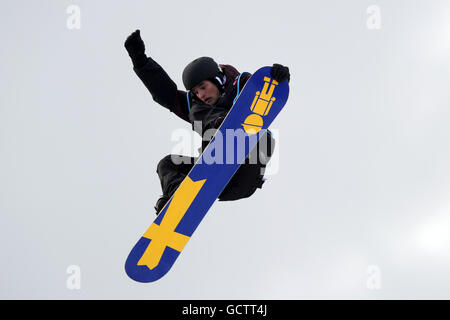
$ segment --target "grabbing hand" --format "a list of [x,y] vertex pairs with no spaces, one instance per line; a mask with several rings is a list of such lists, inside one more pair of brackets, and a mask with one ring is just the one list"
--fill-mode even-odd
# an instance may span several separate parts
[[271,72],[271,77],[278,82],[282,82],[287,80],[288,82],[290,81],[290,77],[289,68],[279,64],[274,63]]
[[218,129],[221,125],[225,118],[225,116],[220,116],[216,118],[213,123],[213,128],[214,128]]

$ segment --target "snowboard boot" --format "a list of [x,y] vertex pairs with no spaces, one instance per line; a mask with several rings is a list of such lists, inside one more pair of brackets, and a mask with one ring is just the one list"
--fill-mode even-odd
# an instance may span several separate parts
[[156,203],[155,207],[154,207],[156,211],[156,215],[158,215],[170,198],[170,197],[166,195],[162,195],[158,200]]

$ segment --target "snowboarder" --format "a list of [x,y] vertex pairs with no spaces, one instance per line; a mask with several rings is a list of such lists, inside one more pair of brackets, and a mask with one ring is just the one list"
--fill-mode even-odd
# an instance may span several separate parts
[[[155,102],[173,112],[182,119],[192,124],[193,129],[201,135],[209,129],[218,129],[233,104],[234,100],[238,95],[251,75],[250,73],[239,73],[232,65],[217,64],[211,57],[201,57],[188,64],[183,71],[182,80],[187,91],[178,90],[176,85],[160,65],[145,53],[145,45],[140,35],[140,30],[135,30],[126,40],[124,44],[133,64],[133,69],[151,94]],[[263,183],[264,169],[272,154],[275,141],[268,130],[258,142],[258,154],[257,161],[249,161],[249,156],[235,174],[220,195],[218,200],[223,201],[235,200],[251,196]],[[168,155],[159,162],[156,170],[160,180],[163,194],[156,203],[155,208],[157,215],[168,201],[194,165],[197,158],[178,155]],[[271,77],[279,82],[291,80],[288,68],[279,64],[273,64]],[[208,139],[203,139],[202,152],[209,142]],[[201,126],[196,125],[201,122]],[[172,161],[176,157],[177,161]]]

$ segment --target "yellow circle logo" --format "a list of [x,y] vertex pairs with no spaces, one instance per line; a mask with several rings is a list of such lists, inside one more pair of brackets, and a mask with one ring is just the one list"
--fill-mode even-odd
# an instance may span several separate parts
[[247,117],[242,125],[246,133],[250,135],[258,133],[261,129],[263,125],[263,120],[261,116],[257,114],[252,114]]

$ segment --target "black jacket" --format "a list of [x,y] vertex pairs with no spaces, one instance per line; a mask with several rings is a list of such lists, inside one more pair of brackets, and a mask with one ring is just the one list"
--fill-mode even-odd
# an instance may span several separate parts
[[139,68],[135,67],[134,71],[152,95],[154,101],[174,113],[179,117],[184,120],[191,123],[193,129],[197,129],[198,125],[194,127],[194,121],[201,121],[201,125],[202,132],[197,132],[201,135],[208,129],[213,128],[217,118],[221,117],[225,117],[231,108],[234,100],[238,93],[239,86],[239,93],[252,74],[243,72],[242,76],[233,66],[227,65],[219,65],[226,76],[224,91],[215,105],[208,105],[199,100],[194,94],[178,89],[175,83],[158,63],[149,57],[145,65]]
[[[154,101],[174,113],[179,117],[184,120],[191,123],[193,130],[197,131],[202,138],[204,133],[209,129],[213,128],[217,129],[220,124],[216,120],[220,118],[224,118],[230,110],[236,97],[241,91],[245,84],[252,75],[246,72],[241,74],[232,65],[220,65],[220,66],[226,77],[223,93],[215,105],[208,105],[199,100],[194,94],[182,90],[178,90],[177,86],[160,65],[149,56],[146,63],[140,67],[134,67],[135,72],[152,95]],[[270,134],[266,137],[269,148],[266,152],[266,156],[271,157],[274,145],[274,141]],[[204,150],[209,142],[207,139],[203,139],[202,150]],[[201,127],[195,124],[196,121],[201,121]]]

